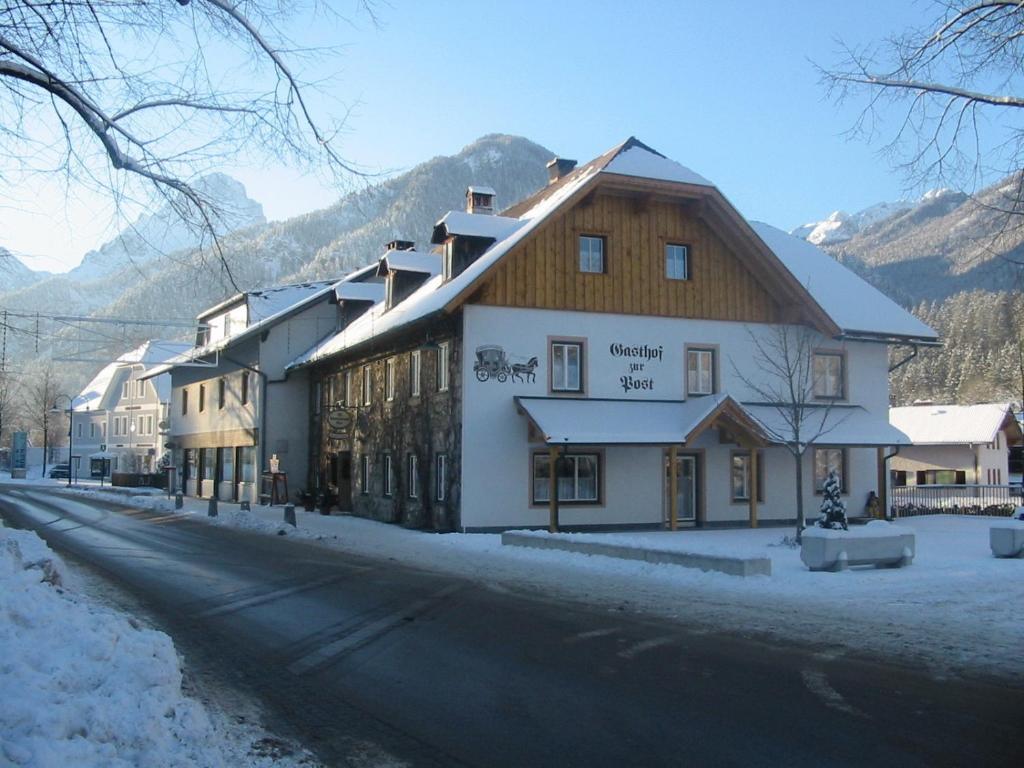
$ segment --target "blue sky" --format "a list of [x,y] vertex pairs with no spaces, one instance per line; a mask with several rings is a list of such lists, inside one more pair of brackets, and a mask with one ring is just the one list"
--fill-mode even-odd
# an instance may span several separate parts
[[[857,47],[923,22],[933,11],[929,3],[891,0],[854,3],[810,2],[516,2],[392,2],[378,7],[379,28],[357,15],[352,25],[304,25],[292,32],[305,45],[338,44],[342,50],[304,70],[308,77],[324,78],[317,107],[330,112],[354,104],[342,146],[347,157],[368,169],[405,170],[435,155],[452,154],[481,135],[496,132],[524,135],[560,155],[586,161],[632,134],[712,180],[745,216],[789,229],[839,208],[854,211],[879,201],[906,197],[906,183],[878,154],[881,142],[871,145],[844,136],[860,111],[857,103],[840,108],[829,102],[810,61],[831,65],[839,60],[839,38]],[[60,263],[31,259],[33,268],[65,269],[75,265],[85,251],[112,236],[104,205],[86,196],[61,197],[59,189],[32,189],[36,213],[3,211],[2,244],[18,253],[56,256]],[[224,169],[243,182],[273,220],[329,205],[338,194],[306,174],[261,163],[258,167],[235,166]],[[343,14],[351,3],[337,3]]]

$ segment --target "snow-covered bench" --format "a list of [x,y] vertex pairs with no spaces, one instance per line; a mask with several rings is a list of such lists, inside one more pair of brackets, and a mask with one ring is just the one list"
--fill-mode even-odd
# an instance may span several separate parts
[[1000,558],[1012,558],[1024,556],[1024,520],[1012,519],[995,523],[990,528],[990,546],[994,556]]
[[913,530],[883,521],[873,521],[863,526],[857,526],[848,531],[827,529],[813,526],[802,531],[801,561],[812,571],[840,571],[850,566],[871,565],[878,567],[902,567],[912,563],[915,552],[915,536]]

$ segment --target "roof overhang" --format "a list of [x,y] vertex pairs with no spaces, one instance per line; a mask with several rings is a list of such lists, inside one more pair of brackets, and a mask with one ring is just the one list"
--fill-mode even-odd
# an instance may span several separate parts
[[720,394],[681,401],[666,401],[517,396],[513,398],[517,409],[549,445],[690,445],[709,428],[723,428],[746,445],[763,446],[769,443],[769,435],[731,396]]
[[[911,439],[888,421],[888,414],[884,417],[877,416],[859,406],[839,405],[803,405],[800,410],[800,443],[811,445],[837,445],[855,447],[879,447],[912,445]],[[744,403],[743,409],[757,420],[771,437],[771,442],[777,444],[792,443],[794,430],[791,425],[796,411],[788,404]]]

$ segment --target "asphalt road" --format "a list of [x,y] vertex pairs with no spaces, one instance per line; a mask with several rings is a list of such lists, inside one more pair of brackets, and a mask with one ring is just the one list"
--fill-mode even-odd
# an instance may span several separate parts
[[619,611],[588,608],[415,569],[395,560],[357,557],[294,541],[210,526],[183,518],[60,496],[53,491],[0,486],[0,512],[10,524],[37,530],[52,546],[110,577],[147,605],[192,665],[218,675],[261,701],[279,728],[285,728],[331,765],[495,766],[1005,766],[1019,764],[1024,744],[1024,690],[987,681],[939,680],[896,664],[835,654],[814,646],[775,645]]

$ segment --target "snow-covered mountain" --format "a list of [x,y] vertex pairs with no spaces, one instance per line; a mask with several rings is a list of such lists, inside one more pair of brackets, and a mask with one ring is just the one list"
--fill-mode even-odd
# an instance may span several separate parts
[[0,294],[8,291],[17,290],[31,285],[50,276],[50,272],[35,271],[27,266],[5,248],[0,247]]
[[950,209],[959,205],[967,198],[964,194],[945,188],[928,191],[918,201],[881,202],[852,214],[838,209],[824,220],[807,223],[795,229],[790,233],[817,245],[830,245],[847,241],[877,224],[892,217],[915,209],[940,207]]
[[[81,263],[67,273],[67,277],[76,281],[87,281],[113,274],[130,267],[136,268],[158,257],[200,245],[203,233],[183,220],[172,205],[166,204],[150,214],[143,214],[120,232],[115,238],[83,256]],[[213,222],[215,231],[220,236],[248,227],[265,223],[262,205],[248,198],[244,185],[226,174],[214,173],[200,179],[195,185],[196,191],[212,202],[217,214]]]

